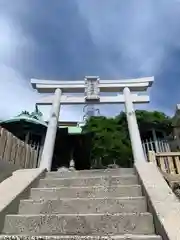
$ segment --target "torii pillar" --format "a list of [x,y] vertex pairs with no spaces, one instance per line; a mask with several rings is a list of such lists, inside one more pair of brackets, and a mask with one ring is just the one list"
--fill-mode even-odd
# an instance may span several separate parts
[[49,172],[51,169],[52,161],[56,136],[58,124],[60,110],[61,94],[61,89],[56,89],[55,92],[51,110],[50,118],[48,124],[44,145],[41,158],[40,165],[39,167],[45,169],[47,169]]
[[128,124],[128,128],[131,142],[132,149],[134,160],[135,162],[140,161],[145,161],[145,157],[144,153],[141,139],[140,134],[139,128],[138,127],[137,120],[135,112],[133,105],[131,92],[130,91],[128,87],[125,87],[123,91],[125,100],[125,110]]

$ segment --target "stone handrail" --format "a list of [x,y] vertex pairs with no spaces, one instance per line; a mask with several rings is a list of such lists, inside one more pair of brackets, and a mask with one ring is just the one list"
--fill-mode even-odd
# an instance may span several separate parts
[[28,197],[30,189],[38,184],[40,178],[44,176],[45,172],[45,169],[41,169],[38,168],[34,169],[21,169],[14,172],[13,172],[12,176],[3,181],[0,185],[0,231],[2,230],[4,222],[5,215],[8,214],[14,214],[18,212],[18,208],[20,200]]
[[180,240],[180,229],[179,225],[180,219],[180,202],[173,193],[173,192],[170,188],[166,183],[163,177],[158,170],[155,164],[150,162],[135,163],[135,168],[139,177],[140,183],[141,181],[143,191],[148,201],[148,209],[153,215],[156,232],[158,234],[165,240]]

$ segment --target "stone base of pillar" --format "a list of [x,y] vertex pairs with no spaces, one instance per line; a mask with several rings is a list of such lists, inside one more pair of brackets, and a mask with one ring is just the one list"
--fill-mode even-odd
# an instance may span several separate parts
[[70,171],[69,168],[65,167],[61,167],[56,170],[59,172],[69,172]]
[[120,166],[116,164],[110,164],[106,167],[113,169],[117,169],[121,167]]
[[69,168],[65,166],[62,166],[57,169],[58,172],[66,172],[75,171],[76,170],[75,167],[75,163],[73,159],[70,161]]
[[70,161],[69,170],[73,171],[76,170],[75,167],[75,163],[73,159]]

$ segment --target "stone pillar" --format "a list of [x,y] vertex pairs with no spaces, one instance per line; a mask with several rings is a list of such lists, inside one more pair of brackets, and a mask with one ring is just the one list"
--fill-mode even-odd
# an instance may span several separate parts
[[124,88],[123,92],[125,100],[125,108],[127,119],[129,132],[131,143],[133,154],[134,160],[135,162],[146,161],[146,159],[144,153],[142,144],[139,130],[135,113],[133,105],[131,93],[128,87]]
[[55,143],[57,130],[59,117],[60,107],[61,94],[61,90],[60,89],[56,89],[52,106],[50,118],[48,124],[48,126],[45,139],[42,155],[40,164],[40,168],[46,168],[49,172],[51,169],[52,161],[54,149],[54,145]]

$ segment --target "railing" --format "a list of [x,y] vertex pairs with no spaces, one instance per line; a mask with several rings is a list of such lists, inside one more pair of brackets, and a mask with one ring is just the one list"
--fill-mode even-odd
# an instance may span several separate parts
[[148,153],[149,151],[162,152],[171,152],[171,148],[168,140],[162,139],[158,139],[157,141],[153,141],[150,139],[146,139],[142,142],[143,146],[143,149],[146,157],[148,158]]
[[35,149],[35,147],[33,147],[25,143],[3,128],[0,127],[0,159],[9,162],[18,166],[21,168],[35,168],[37,167],[38,155],[38,149]]
[[158,139],[157,141],[147,140],[147,139],[143,141],[143,145],[146,150],[148,151],[153,150],[157,152],[168,152],[166,151],[170,152],[170,148],[169,141],[165,139]]

